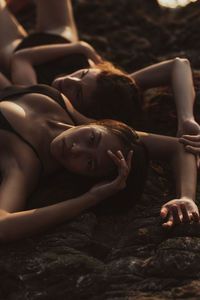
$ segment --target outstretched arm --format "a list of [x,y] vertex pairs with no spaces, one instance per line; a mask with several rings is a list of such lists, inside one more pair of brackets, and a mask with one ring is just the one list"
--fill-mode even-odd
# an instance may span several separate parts
[[173,171],[176,184],[176,188],[177,198],[170,201],[165,204],[161,209],[161,216],[164,220],[167,216],[167,221],[164,222],[163,227],[170,227],[178,223],[195,221],[199,219],[199,214],[198,209],[195,203],[196,187],[196,178],[197,174],[195,156],[190,153],[187,153],[184,148],[179,142],[177,138],[168,137],[164,136],[143,133],[139,132],[140,138],[147,148],[149,152],[150,158],[158,160],[163,159],[168,161],[171,165]]
[[18,84],[27,85],[36,84],[37,82],[36,74],[33,66],[39,65],[70,54],[79,53],[85,55],[89,59],[95,64],[101,62],[101,58],[96,52],[92,46],[87,43],[82,41],[78,41],[78,42],[66,44],[59,44],[39,46],[29,48],[20,50],[14,53],[11,64],[11,75],[13,83]]
[[116,155],[109,151],[108,154],[118,167],[118,176],[113,181],[107,182],[102,182],[96,185],[83,195],[52,205],[27,211],[19,211],[24,205],[27,194],[30,187],[30,180],[31,182],[29,171],[24,177],[24,173],[17,169],[13,170],[10,175],[6,177],[0,189],[0,242],[7,242],[23,238],[43,231],[58,224],[71,219],[90,207],[94,206],[101,201],[108,198],[124,188],[126,184],[126,180],[131,167],[132,152],[131,150],[126,161],[123,155],[119,150]]
[[190,64],[188,60],[184,58],[176,58],[174,59],[165,61],[148,67],[140,70],[131,74],[131,76],[136,82],[141,89],[147,89],[160,86],[171,86],[173,90],[175,104],[176,104],[178,120],[178,131],[177,135],[180,136],[183,134],[196,134],[200,133],[200,129],[199,125],[195,122],[193,114],[193,107],[195,96],[192,74]]

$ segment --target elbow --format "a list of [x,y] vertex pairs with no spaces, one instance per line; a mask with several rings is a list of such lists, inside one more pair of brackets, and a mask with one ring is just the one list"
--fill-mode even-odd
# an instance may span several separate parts
[[183,69],[190,70],[191,72],[191,68],[190,61],[186,58],[181,58],[177,57],[173,59],[173,62],[174,68],[181,68],[181,70],[185,70]]
[[173,59],[174,64],[182,64],[186,65],[190,67],[190,62],[187,58],[183,58],[177,57]]

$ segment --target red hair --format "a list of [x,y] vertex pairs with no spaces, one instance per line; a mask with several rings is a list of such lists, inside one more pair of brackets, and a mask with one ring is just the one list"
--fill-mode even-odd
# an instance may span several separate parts
[[102,119],[106,118],[121,121],[129,125],[134,127],[134,121],[140,112],[140,93],[138,88],[134,80],[127,74],[121,70],[115,67],[112,63],[108,62],[104,62],[93,67],[99,69],[101,72],[97,76],[97,86],[95,90],[91,96],[90,106],[85,108],[82,112],[89,117],[98,119]]

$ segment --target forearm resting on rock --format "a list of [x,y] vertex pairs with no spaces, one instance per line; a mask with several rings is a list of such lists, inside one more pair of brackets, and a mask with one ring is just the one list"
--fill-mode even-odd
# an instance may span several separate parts
[[76,216],[83,211],[91,206],[95,205],[95,201],[89,192],[83,195],[76,198],[64,201],[53,205],[27,211],[22,211],[13,213],[9,213],[0,209],[0,242],[7,242],[27,237],[43,231],[50,227],[63,222],[71,219]]

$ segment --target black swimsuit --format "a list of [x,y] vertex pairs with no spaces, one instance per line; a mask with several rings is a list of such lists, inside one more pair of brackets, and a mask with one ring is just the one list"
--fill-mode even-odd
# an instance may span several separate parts
[[[45,95],[51,98],[61,106],[67,113],[70,117],[72,121],[73,121],[75,125],[76,123],[73,117],[67,108],[61,94],[55,89],[51,87],[44,85],[36,85],[28,87],[14,86],[10,86],[4,89],[0,90],[0,102],[3,101],[10,100],[13,98],[21,96],[25,94],[33,93],[37,93]],[[0,129],[6,130],[11,132],[15,134],[23,141],[32,149],[39,160],[41,165],[41,169],[43,170],[43,164],[39,155],[37,151],[34,146],[16,131],[2,113],[0,111]]]
[[[57,58],[48,62],[35,66],[34,67],[37,77],[37,81],[38,83],[51,85],[52,81],[57,77],[65,74],[69,74],[81,69],[88,68],[89,66],[86,56],[80,53],[74,53],[61,57]],[[62,44],[69,44],[70,41],[60,36],[55,34],[45,33],[31,33],[28,37],[24,38],[22,42],[18,45],[15,51],[31,47],[43,45]]]

